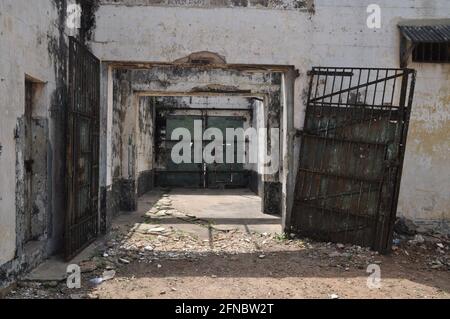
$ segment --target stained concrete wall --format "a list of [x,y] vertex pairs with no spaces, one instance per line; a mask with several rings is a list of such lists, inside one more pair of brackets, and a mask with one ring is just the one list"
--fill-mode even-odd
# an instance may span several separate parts
[[[104,168],[108,171],[102,175],[112,176],[106,179],[105,187],[111,195],[107,202],[116,203],[112,209],[108,209],[107,216],[114,216],[120,210],[130,211],[136,209],[137,197],[140,192],[139,185],[149,185],[142,180],[148,177],[142,177],[137,164],[143,161],[137,157],[140,140],[140,120],[139,103],[141,96],[149,93],[166,95],[181,94],[207,95],[218,90],[226,90],[248,92],[248,96],[256,96],[263,97],[268,101],[263,105],[272,111],[266,113],[266,125],[279,127],[281,108],[281,75],[278,73],[256,70],[249,72],[244,72],[219,68],[212,68],[173,66],[154,66],[147,69],[143,68],[131,69],[118,68],[111,71],[111,87],[109,93],[112,97],[107,104],[111,104],[110,109],[112,120],[110,128],[110,138],[107,143],[111,143],[111,150],[106,160],[109,164]],[[278,173],[264,175],[264,182],[269,182],[275,185],[280,185]],[[218,104],[221,98],[210,99],[208,103],[198,97],[193,105],[204,105]],[[237,107],[237,102],[225,102],[233,107]],[[279,199],[271,198],[273,202],[280,203]]]
[[154,168],[154,147],[153,149],[154,141],[154,111],[152,102],[151,97],[143,97],[139,99],[139,114],[137,119],[138,123],[137,130],[137,164],[137,174],[151,170]]
[[[164,2],[142,1],[135,7],[131,1],[105,1],[96,14],[96,28],[93,33],[92,46],[96,54],[106,60],[170,62],[191,53],[204,50],[216,52],[225,57],[228,63],[273,64],[293,65],[301,71],[295,86],[295,119],[297,128],[301,128],[304,120],[304,104],[307,85],[306,71],[315,65],[326,66],[350,66],[399,67],[399,48],[400,36],[396,24],[403,19],[436,18],[447,18],[450,11],[450,2],[446,0],[383,0],[377,1],[381,8],[381,29],[369,29],[366,24],[367,6],[373,2],[369,0],[315,0],[310,2],[307,10],[288,7],[283,10],[267,7],[253,8],[238,5],[231,8],[227,5],[212,6],[203,2],[197,6],[169,4]],[[418,70],[418,75],[399,204],[399,214],[418,220],[427,220],[435,224],[443,220],[450,221],[450,179],[443,172],[449,171],[446,161],[449,148],[449,80],[450,66],[442,64],[413,64],[408,65]]]
[[[0,6],[0,140],[0,287],[12,276],[37,262],[48,254],[58,249],[61,245],[64,205],[64,175],[65,169],[64,126],[66,92],[65,88],[66,70],[65,64],[67,36],[70,32],[65,28],[65,18],[68,1],[35,0],[32,4],[27,0],[1,0]],[[34,102],[33,121],[40,129],[35,131],[36,145],[40,147],[39,154],[35,154],[36,163],[33,168],[38,173],[43,175],[42,182],[34,184],[36,197],[35,208],[40,211],[39,218],[34,221],[42,234],[37,244],[27,248],[23,246],[20,221],[24,212],[22,210],[24,198],[22,191],[24,165],[23,160],[23,131],[20,124],[24,115],[25,97],[25,76],[41,81]]]

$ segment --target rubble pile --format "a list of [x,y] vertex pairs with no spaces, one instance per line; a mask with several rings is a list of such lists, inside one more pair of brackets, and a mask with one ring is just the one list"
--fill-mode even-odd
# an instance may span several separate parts
[[[295,237],[294,233],[289,236],[269,233],[244,232],[237,229],[222,229],[207,221],[174,209],[168,195],[163,195],[143,217],[143,222],[132,225],[127,232],[114,228],[92,258],[83,262],[80,266],[90,288],[99,287],[106,281],[117,280],[117,273],[126,273],[132,264],[147,264],[154,267],[163,268],[166,261],[182,260],[195,261],[211,255],[227,258],[243,254],[253,256],[257,260],[264,261],[272,257],[276,259],[276,253],[289,251],[306,256],[315,267],[335,269],[337,271],[365,270],[371,264],[381,265],[386,261],[402,264],[406,266],[413,264],[434,271],[450,271],[450,242],[448,236],[432,234],[418,234],[413,226],[404,221],[397,222],[391,255],[383,256],[367,248],[339,243],[323,243]],[[41,283],[24,282],[19,284],[18,289],[10,294],[11,298],[21,297],[26,298],[65,298],[69,297],[74,299],[99,297],[88,290],[80,294],[74,294],[65,287],[65,282]],[[163,223],[165,218],[178,219],[207,228],[211,237],[206,240],[201,240],[191,233],[185,232]]]

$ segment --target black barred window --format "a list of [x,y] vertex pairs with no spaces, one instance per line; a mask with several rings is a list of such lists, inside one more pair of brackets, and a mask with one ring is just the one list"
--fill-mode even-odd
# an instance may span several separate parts
[[450,43],[446,43],[420,43],[416,44],[413,50],[412,54],[412,58],[413,62],[419,62],[450,63]]

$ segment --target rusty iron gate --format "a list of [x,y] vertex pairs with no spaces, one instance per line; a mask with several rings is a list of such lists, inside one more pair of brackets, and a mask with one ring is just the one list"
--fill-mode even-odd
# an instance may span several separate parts
[[100,61],[82,44],[75,39],[71,37],[69,41],[69,103],[67,127],[67,203],[65,241],[65,254],[67,259],[71,258],[93,241],[97,237],[98,231],[99,159],[99,105],[100,83]]
[[315,67],[309,72],[310,82],[304,130],[298,132],[301,137],[301,148],[291,225],[293,230],[300,235],[326,241],[347,243],[370,247],[382,253],[386,253],[390,251],[397,206],[406,139],[415,83],[415,71],[410,69],[370,68],[339,68]]

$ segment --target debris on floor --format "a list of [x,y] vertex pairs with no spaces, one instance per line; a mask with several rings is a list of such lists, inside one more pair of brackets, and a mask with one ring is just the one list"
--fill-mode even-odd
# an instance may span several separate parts
[[[226,231],[214,229],[209,222],[184,213],[173,208],[168,194],[155,203],[139,220],[130,220],[127,227],[114,227],[94,256],[80,264],[82,271],[82,288],[78,290],[68,289],[64,281],[49,286],[39,282],[23,282],[7,297],[12,298],[60,298],[83,299],[110,298],[226,298],[244,297],[249,298],[327,298],[336,299],[361,297],[426,297],[450,298],[450,265],[449,261],[450,243],[448,236],[417,234],[410,236],[395,234],[392,251],[390,255],[383,256],[367,248],[341,243],[324,243],[272,233],[246,232],[236,229]],[[175,218],[185,223],[194,223],[209,230],[210,237],[206,240],[197,237],[195,233],[186,232],[164,222],[169,218]],[[372,263],[381,266],[382,282],[386,287],[374,291],[367,288],[366,281],[368,276],[367,269]]]

